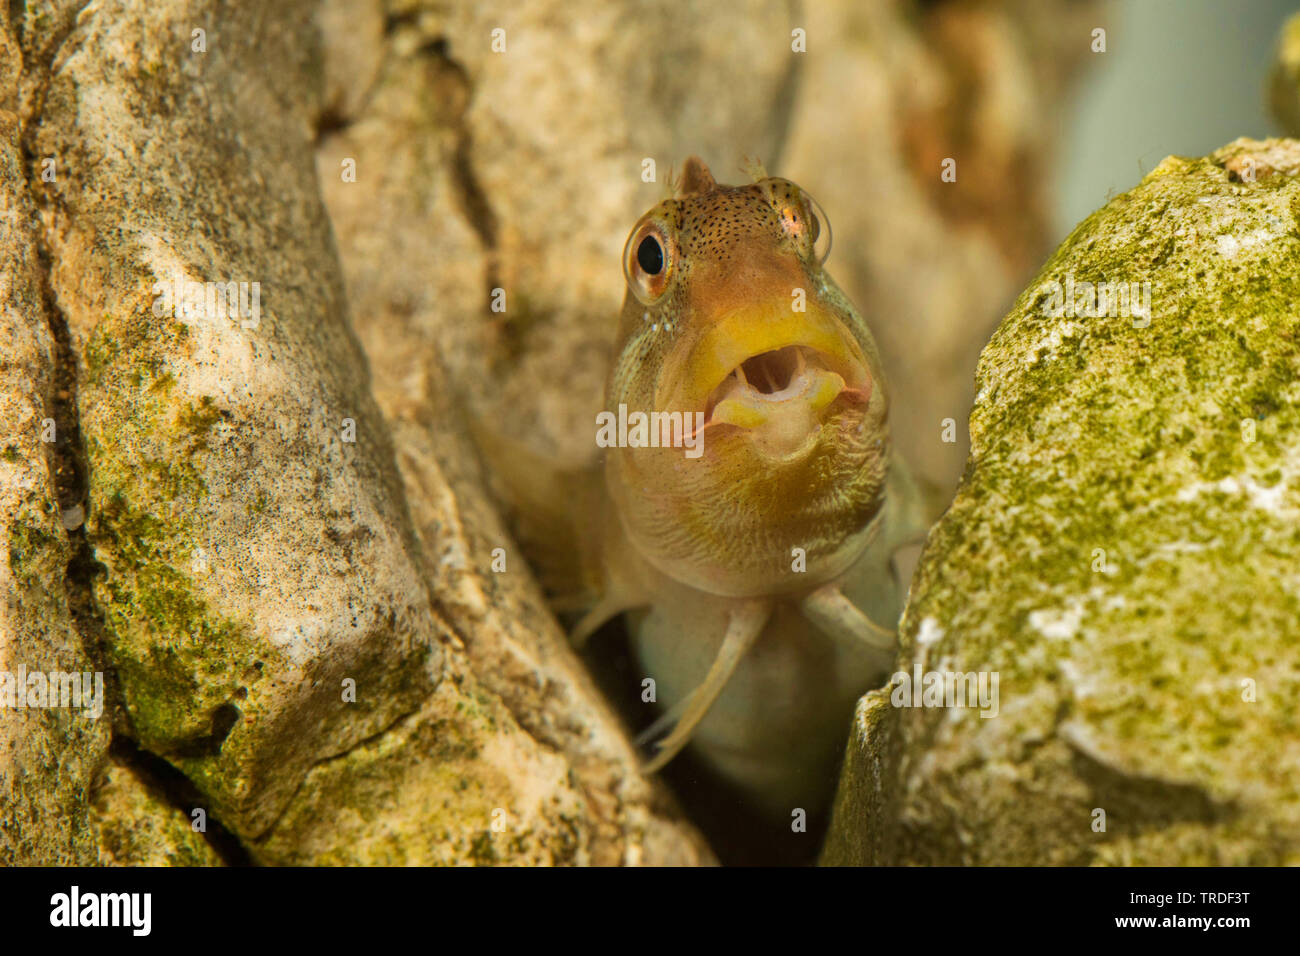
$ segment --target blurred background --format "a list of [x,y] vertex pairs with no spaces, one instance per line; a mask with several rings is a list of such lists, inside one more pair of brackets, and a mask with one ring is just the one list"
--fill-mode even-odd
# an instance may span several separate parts
[[1282,134],[1277,122],[1269,116],[1264,91],[1278,34],[1286,17],[1300,8],[1294,0],[1117,0],[1110,9],[1107,54],[1092,57],[1081,77],[1073,106],[1065,115],[1060,189],[1055,214],[1055,240],[1062,239],[1076,223],[1104,203],[1108,196],[1129,189],[1168,153],[1198,157],[1240,136],[1260,138]]

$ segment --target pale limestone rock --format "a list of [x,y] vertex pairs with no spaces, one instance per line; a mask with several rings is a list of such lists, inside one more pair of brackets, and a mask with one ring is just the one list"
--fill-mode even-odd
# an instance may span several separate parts
[[[353,27],[342,11],[304,2],[231,9],[181,2],[29,11],[22,38],[31,62],[21,78],[32,154],[56,158],[58,178],[35,189],[55,310],[49,322],[68,331],[88,485],[85,540],[102,569],[77,572],[120,694],[120,731],[187,774],[207,813],[235,834],[258,862],[700,863],[712,857],[658,787],[639,776],[630,744],[569,650],[519,560],[499,583],[474,559],[485,542],[507,541],[483,498],[472,454],[455,430],[390,411],[399,446],[372,395],[368,367],[351,330],[341,274],[312,162],[316,132],[366,100],[367,31],[356,48],[317,37]],[[132,767],[114,763],[91,793],[90,772],[64,774],[82,834],[63,824],[62,837],[79,841],[59,857],[25,832],[18,859],[144,862],[150,832],[169,862],[209,862],[205,846],[175,842],[175,812]],[[259,282],[261,315],[176,317],[154,310],[158,285],[183,280]],[[58,562],[40,577],[61,584],[67,549],[57,506],[46,494]],[[24,780],[36,817],[56,793],[40,780]],[[18,316],[44,329],[38,303]],[[191,46],[197,28],[205,28],[206,53]],[[92,799],[99,835],[84,823]],[[116,812],[140,814],[107,827]],[[357,23],[376,25],[372,8]]]
[[[216,15],[205,4],[85,8],[62,46],[34,139],[37,153],[57,157],[62,171],[41,197],[52,266],[49,278],[78,356],[80,421],[89,475],[88,535],[104,571],[94,590],[134,734],[142,745],[182,766],[211,798],[214,812],[241,835],[260,833],[280,814],[311,764],[347,749],[414,709],[437,683],[441,659],[440,628],[423,582],[383,423],[368,391],[364,362],[350,331],[328,227],[311,172],[312,120],[321,103],[311,67],[309,4],[250,6]],[[246,315],[179,318],[155,309],[158,286],[182,281],[260,283],[260,314],[254,314],[251,284]],[[207,24],[207,53],[194,51],[190,35]],[[342,682],[357,681],[356,705],[342,701]],[[274,71],[276,84],[245,80]]]
[[[978,707],[891,707],[892,687],[862,700],[825,859],[837,863],[948,864],[1292,864],[1300,862],[1300,683],[1295,640],[1300,614],[1300,354],[1295,304],[1300,293],[1300,142],[1239,140],[1203,159],[1167,158],[1140,183],[1081,223],[1016,302],[980,358],[970,460],[955,501],[930,536],[912,584],[897,670],[999,674],[997,716],[981,717]],[[1116,306],[1090,317],[1084,282],[1149,283],[1149,309]],[[1072,315],[1063,294],[1075,282]]]
[[154,783],[147,781],[132,767],[114,759],[108,766],[91,802],[91,822],[95,832],[99,851],[98,866],[220,866],[224,862],[197,827],[208,822],[203,816],[194,814],[195,808],[180,808],[163,799]]
[[62,527],[56,481],[70,438],[58,431],[67,421],[58,411],[58,351],[43,298],[41,266],[32,205],[28,196],[15,107],[19,66],[17,46],[0,11],[0,342],[5,353],[0,366],[0,607],[0,668],[12,698],[0,697],[0,865],[85,865],[96,861],[95,836],[88,819],[87,799],[96,773],[107,757],[110,718],[89,719],[80,708],[17,709],[17,692],[26,696],[27,687],[13,688],[21,672],[89,673],[96,669],[87,656],[71,613],[64,575],[74,552]]

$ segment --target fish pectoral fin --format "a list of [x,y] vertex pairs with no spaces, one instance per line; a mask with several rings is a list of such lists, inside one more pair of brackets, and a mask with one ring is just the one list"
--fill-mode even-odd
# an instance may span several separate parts
[[672,732],[659,743],[657,753],[642,768],[643,773],[656,773],[683,749],[731,677],[741,659],[758,638],[772,613],[772,602],[764,600],[749,600],[739,605],[729,614],[727,634],[704,680],[676,707],[662,717],[638,738],[638,744],[645,743],[667,724],[680,707],[680,715]]
[[804,614],[813,624],[830,636],[850,642],[864,643],[874,650],[889,655],[891,659],[897,647],[897,631],[884,628],[874,622],[842,593],[838,584],[831,583],[810,593],[802,602],[801,607]]
[[634,745],[638,751],[649,748],[656,740],[678,722],[691,702],[691,694],[679,701],[675,705],[658,716],[652,724],[640,732],[634,740]]

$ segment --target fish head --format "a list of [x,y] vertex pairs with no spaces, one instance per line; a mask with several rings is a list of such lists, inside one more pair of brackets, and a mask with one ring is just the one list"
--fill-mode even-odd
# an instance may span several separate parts
[[624,530],[638,552],[663,573],[713,594],[748,596],[815,587],[843,572],[869,542],[881,510],[889,457],[886,391],[877,348],[865,322],[824,269],[830,225],[809,195],[789,180],[759,174],[748,186],[720,186],[698,158],[688,161],[677,194],[650,209],[633,227],[623,252],[627,292],[621,317],[619,354],[607,385],[606,416],[646,416],[649,436],[629,428],[606,454],[606,482]]

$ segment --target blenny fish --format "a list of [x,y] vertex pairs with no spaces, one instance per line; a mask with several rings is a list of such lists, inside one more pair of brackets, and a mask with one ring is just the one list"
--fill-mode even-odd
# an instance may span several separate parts
[[[602,518],[589,527],[586,564],[600,594],[573,631],[580,642],[613,616],[625,612],[637,665],[653,683],[661,716],[641,738],[649,752],[645,771],[659,770],[685,746],[770,816],[820,811],[829,800],[857,698],[883,681],[894,662],[896,630],[908,580],[899,564],[924,536],[932,509],[902,463],[891,456],[887,391],[878,351],[867,324],[824,269],[830,224],[803,189],[752,164],[750,185],[719,185],[700,158],[687,159],[675,193],[641,216],[627,239],[623,265],[627,285],[616,355],[599,424],[607,440],[617,415],[623,443],[604,450]],[[651,418],[664,432],[648,442],[644,422]],[[638,430],[624,427],[639,412]]]

